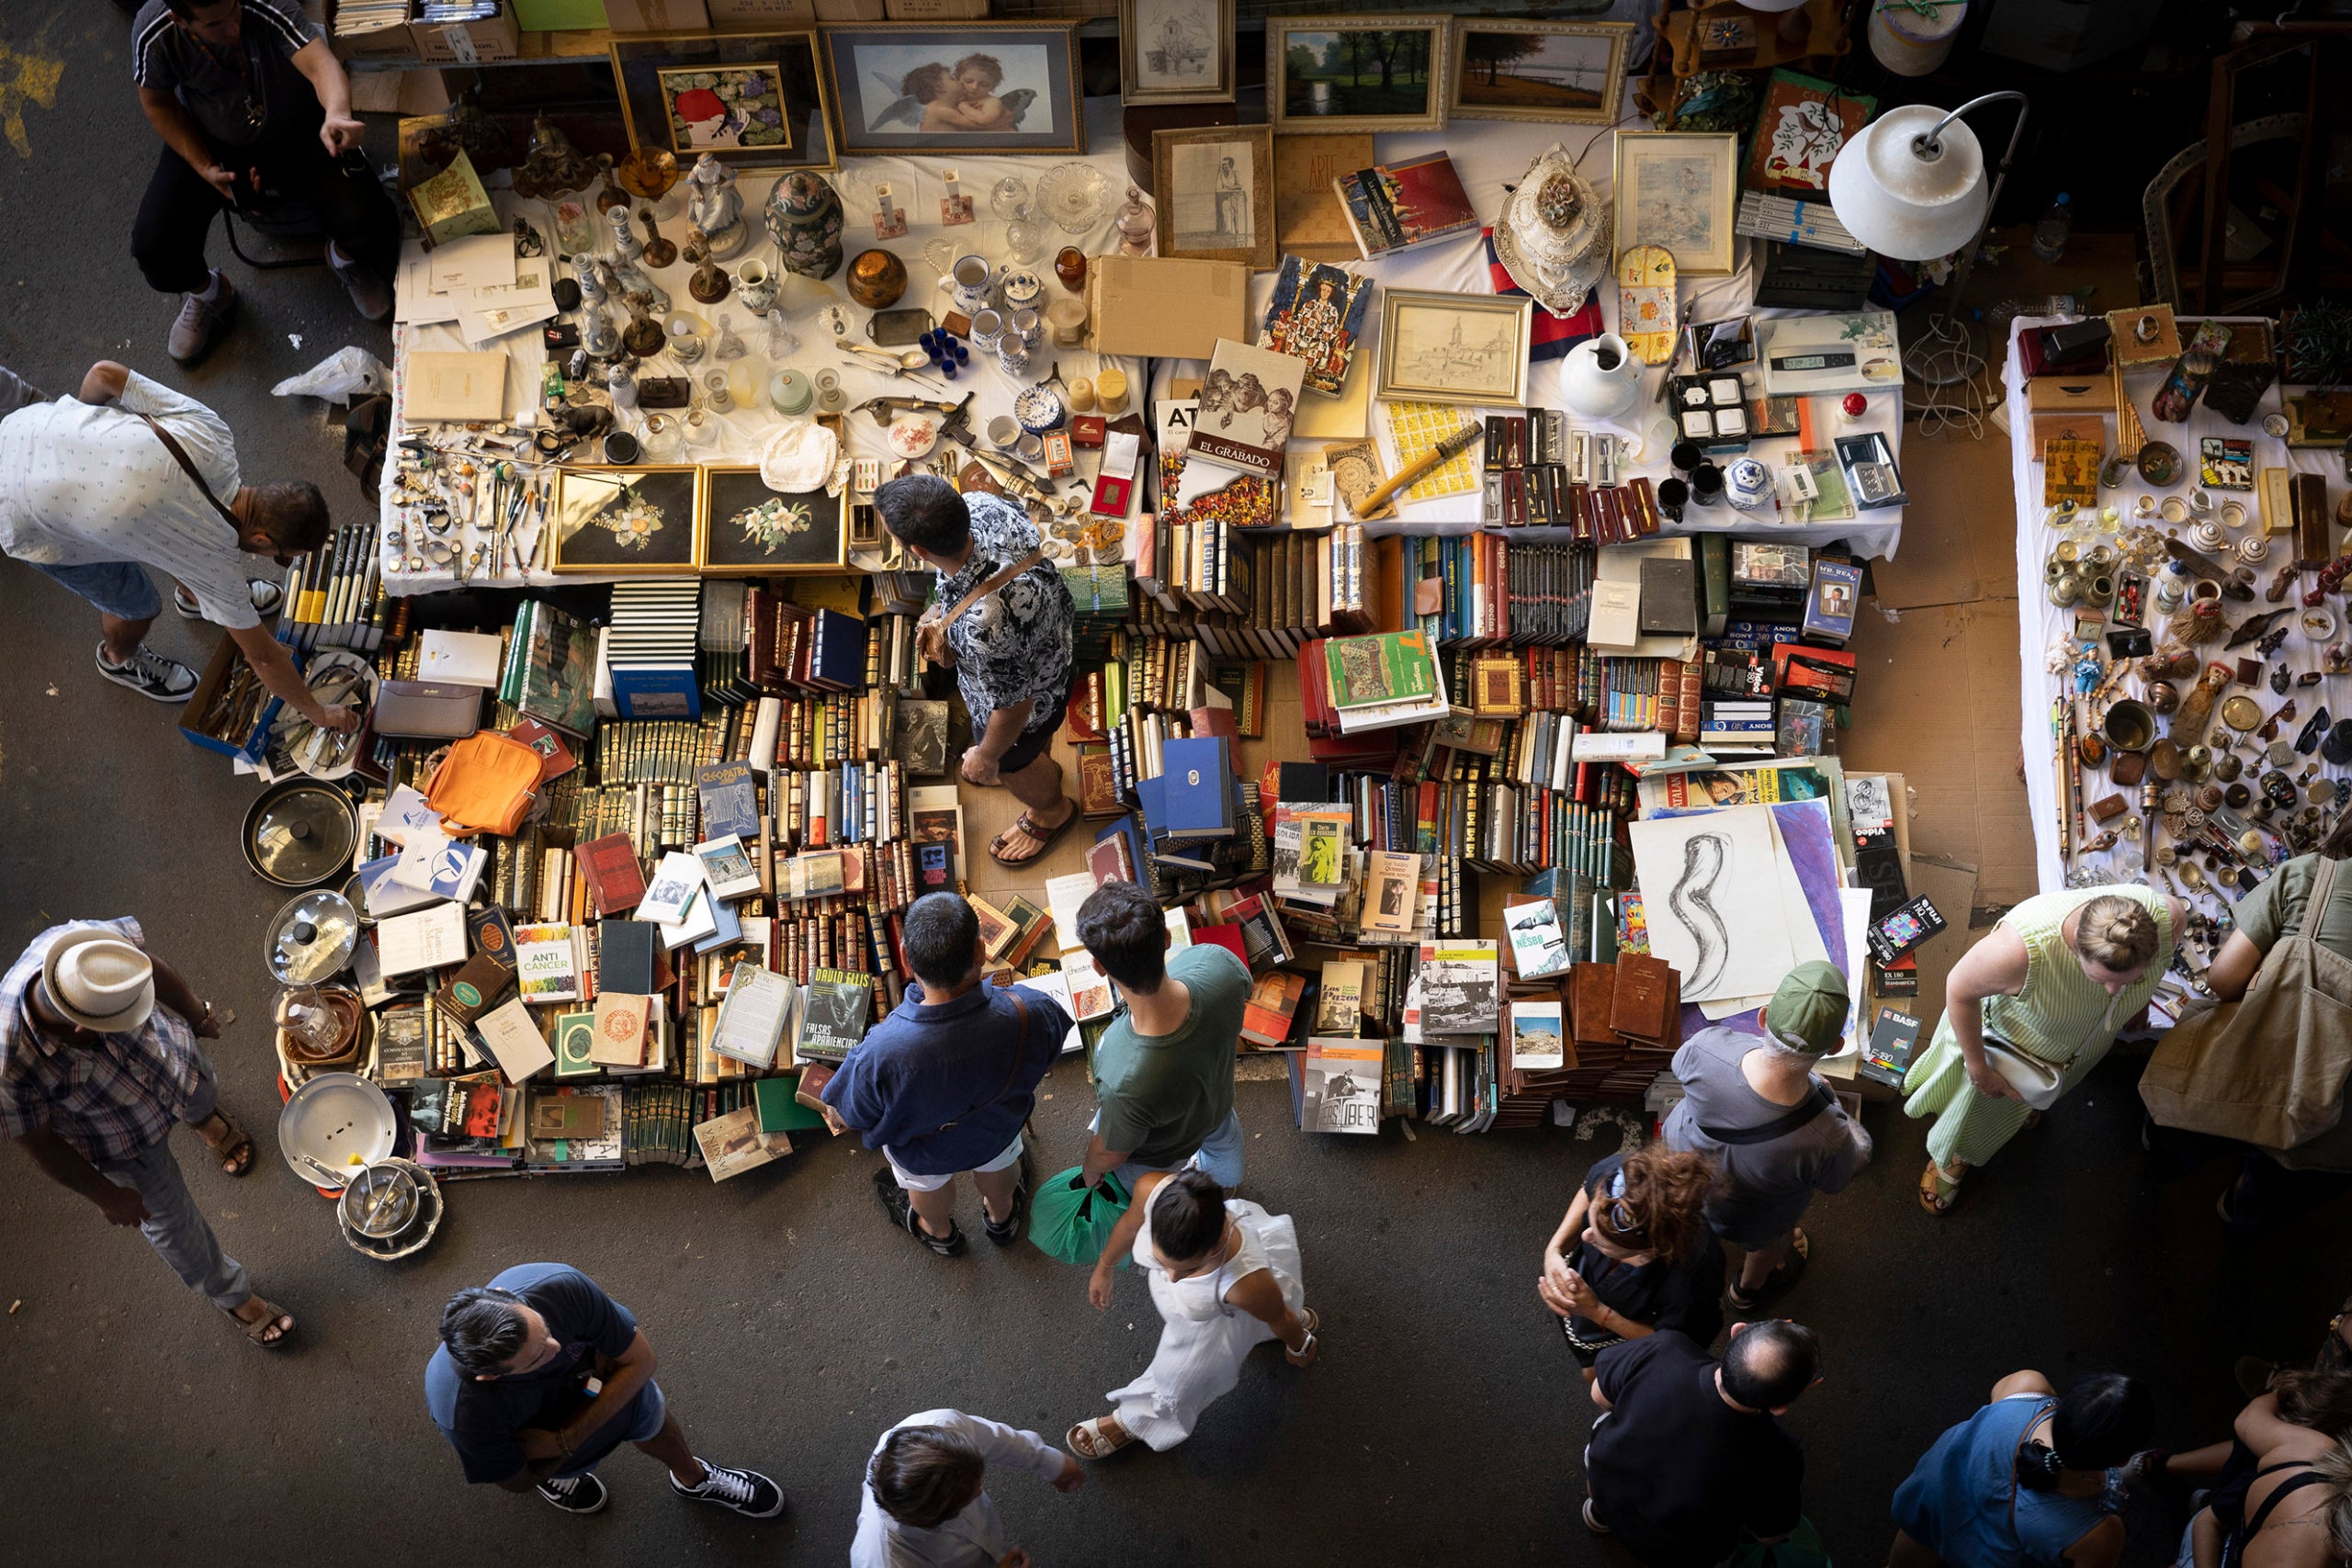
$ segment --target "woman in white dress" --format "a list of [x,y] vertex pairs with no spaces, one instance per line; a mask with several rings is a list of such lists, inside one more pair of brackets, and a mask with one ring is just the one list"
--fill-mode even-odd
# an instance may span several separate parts
[[1090,1280],[1089,1298],[1098,1310],[1109,1307],[1115,1260],[1128,1247],[1146,1278],[1165,1327],[1154,1359],[1139,1379],[1109,1393],[1113,1413],[1071,1427],[1066,1443],[1081,1459],[1099,1459],[1136,1440],[1160,1451],[1186,1440],[1205,1407],[1236,1386],[1243,1362],[1254,1346],[1278,1338],[1291,1365],[1308,1366],[1319,1351],[1317,1314],[1304,1306],[1303,1265],[1293,1221],[1246,1200],[1230,1200],[1212,1177],[1195,1168],[1142,1176],[1128,1210],[1114,1230]]

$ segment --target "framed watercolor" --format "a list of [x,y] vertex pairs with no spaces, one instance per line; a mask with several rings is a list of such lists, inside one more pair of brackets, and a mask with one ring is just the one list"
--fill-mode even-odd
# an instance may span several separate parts
[[1662,246],[1674,255],[1678,276],[1723,276],[1734,271],[1734,220],[1737,194],[1737,137],[1731,133],[1620,131],[1615,134],[1614,191],[1616,254],[1643,244]]
[[550,569],[555,573],[691,573],[695,564],[698,469],[695,465],[564,466],[558,469],[550,521],[553,532]]
[[657,68],[656,77],[673,151],[688,159],[708,151],[769,148],[790,152],[790,129],[784,112],[784,91],[780,66],[772,62],[709,68],[684,67]]
[[1376,392],[1380,398],[1487,405],[1525,404],[1528,391],[1532,299],[1390,288],[1384,290]]
[[1558,124],[1613,124],[1623,98],[1626,51],[1634,24],[1456,17],[1450,43],[1448,118],[1518,120]]
[[778,492],[763,482],[758,465],[710,465],[703,468],[694,562],[702,571],[757,574],[836,573],[847,570],[846,496],[829,496],[822,488],[805,492]]
[[608,51],[630,146],[673,152],[683,168],[707,152],[731,169],[831,169],[837,162],[837,145],[817,35],[812,31],[764,33],[614,36]]
[[1272,270],[1278,263],[1274,198],[1272,128],[1259,125],[1159,130],[1153,134],[1154,190],[1165,193],[1156,210],[1158,254],[1164,256],[1238,262],[1259,270]]
[[1267,118],[1277,132],[1326,134],[1442,130],[1445,121],[1445,63],[1451,19],[1445,16],[1401,15],[1267,17]]
[[826,65],[845,153],[1081,153],[1086,148],[1076,24],[1061,22],[915,23],[841,25],[824,29]]
[[1119,28],[1122,102],[1127,105],[1234,102],[1237,93],[1235,0],[1119,0]]

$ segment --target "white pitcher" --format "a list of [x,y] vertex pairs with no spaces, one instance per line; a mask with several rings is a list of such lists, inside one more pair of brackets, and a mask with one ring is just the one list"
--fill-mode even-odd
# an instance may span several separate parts
[[1571,412],[1595,421],[1615,419],[1629,412],[1640,397],[1643,367],[1631,354],[1624,341],[1614,333],[1606,333],[1576,346],[1564,362],[1561,372],[1562,397]]

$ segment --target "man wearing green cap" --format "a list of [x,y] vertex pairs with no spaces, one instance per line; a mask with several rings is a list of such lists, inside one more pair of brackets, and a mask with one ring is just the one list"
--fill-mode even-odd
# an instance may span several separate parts
[[1669,1148],[1703,1154],[1717,1163],[1724,1178],[1705,1211],[1716,1235],[1746,1251],[1741,1269],[1727,1295],[1736,1311],[1749,1312],[1794,1285],[1808,1260],[1809,1240],[1796,1224],[1816,1191],[1841,1191],[1871,1157],[1871,1140],[1846,1113],[1812,1064],[1841,1045],[1849,1003],[1846,980],[1832,964],[1815,960],[1800,965],[1783,979],[1762,1013],[1763,1037],[1722,1026],[1701,1031],[1678,1050],[1671,1067],[1687,1093],[1665,1122],[1664,1139]]

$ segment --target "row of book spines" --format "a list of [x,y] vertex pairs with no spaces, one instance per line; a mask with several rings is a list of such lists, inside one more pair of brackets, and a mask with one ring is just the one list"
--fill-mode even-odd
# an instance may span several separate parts
[[285,581],[277,638],[301,652],[330,646],[373,653],[393,638],[396,623],[404,626],[405,616],[382,583],[376,521],[342,525],[320,548],[296,561]]

